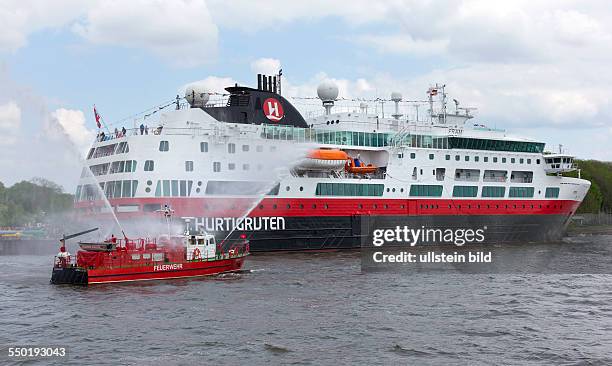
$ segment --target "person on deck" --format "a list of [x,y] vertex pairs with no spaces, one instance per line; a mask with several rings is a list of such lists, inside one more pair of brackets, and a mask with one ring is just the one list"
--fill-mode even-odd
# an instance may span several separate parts
[[361,166],[360,155],[359,153],[356,158],[354,160],[355,167],[359,167]]
[[144,133],[145,128],[144,124],[141,124],[140,127],[140,135],[143,135]]
[[145,128],[145,135],[148,135],[149,129],[148,130],[148,125],[146,125]]
[[127,131],[124,126],[123,128],[122,126],[121,134],[122,132],[122,137],[126,136]]
[[117,128],[116,127],[114,131],[115,137],[116,138],[120,137],[119,136],[119,132]]

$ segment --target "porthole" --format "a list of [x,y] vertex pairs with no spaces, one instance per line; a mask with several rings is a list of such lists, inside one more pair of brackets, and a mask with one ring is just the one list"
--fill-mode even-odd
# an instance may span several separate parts
[[300,186],[299,190],[302,191],[304,190],[303,186]]
[[200,193],[201,189],[200,191],[200,188],[196,188],[196,193]]
[[404,190],[403,187],[402,189],[401,187],[400,192],[402,192],[403,194]]
[[151,188],[147,187],[146,186],[145,191],[146,193],[150,193],[151,192]]
[[388,204],[385,204],[384,207],[386,209],[390,208],[389,207]]
[[147,183],[147,185],[152,185],[152,181],[150,180],[148,180]]
[[330,123],[330,121],[327,121],[326,124],[329,125]]
[[361,204],[359,204],[358,207],[359,209],[363,209],[363,205]]
[[290,204],[287,204],[286,207],[288,209],[292,208],[291,207]]
[[378,207],[377,204],[374,204],[373,207],[375,209],[379,208]]
[[264,205],[259,205],[259,209],[262,210],[264,207]]
[[198,186],[202,186],[202,182],[200,181],[198,181],[197,184]]
[[390,192],[390,188],[386,188],[386,192]]
[[277,209],[277,205],[275,203],[273,206],[273,209]]
[[324,204],[324,209],[328,209],[329,208],[328,204]]
[[290,191],[290,186],[286,186],[286,191]]
[[338,120],[336,120],[336,124],[340,123],[340,121]]
[[314,209],[318,208],[317,207],[316,204],[313,204],[312,207]]
[[396,188],[394,188],[393,187],[392,192],[395,192],[396,190]]
[[304,205],[302,204],[298,205],[300,206],[300,209],[304,209]]

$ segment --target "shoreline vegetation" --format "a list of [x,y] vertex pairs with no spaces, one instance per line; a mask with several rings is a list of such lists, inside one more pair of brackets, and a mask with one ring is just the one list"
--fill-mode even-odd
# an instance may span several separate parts
[[[70,212],[73,207],[74,194],[65,193],[63,188],[59,185],[43,178],[34,178],[29,181],[22,181],[9,187],[0,182],[0,227],[25,227],[43,223],[54,215]],[[581,178],[589,180],[592,184],[588,193],[575,215],[607,213],[612,216],[612,162],[605,162],[593,160],[574,160],[581,171]],[[564,175],[571,177],[577,177],[579,172],[575,171]],[[575,226],[592,225],[583,220]]]

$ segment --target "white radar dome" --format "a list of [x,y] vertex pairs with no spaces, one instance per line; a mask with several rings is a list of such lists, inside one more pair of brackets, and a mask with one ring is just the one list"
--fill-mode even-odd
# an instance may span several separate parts
[[333,101],[337,99],[339,92],[339,90],[337,86],[334,82],[330,80],[326,80],[321,83],[317,88],[317,93],[319,98],[323,101]]
[[402,94],[398,92],[392,92],[391,95],[391,100],[395,102],[398,102],[402,100]]
[[186,87],[185,97],[190,106],[205,106],[209,99],[209,95],[208,90],[202,86],[195,84],[191,84]]

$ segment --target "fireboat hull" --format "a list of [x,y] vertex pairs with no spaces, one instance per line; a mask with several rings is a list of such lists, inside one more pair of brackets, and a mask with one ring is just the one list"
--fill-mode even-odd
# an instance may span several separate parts
[[242,267],[246,256],[241,256],[232,258],[222,259],[211,261],[195,261],[179,263],[164,263],[134,267],[112,268],[89,269],[78,267],[54,267],[51,278],[51,284],[69,284],[82,285],[108,283],[127,282],[184,278],[209,276],[223,273],[238,272]]

